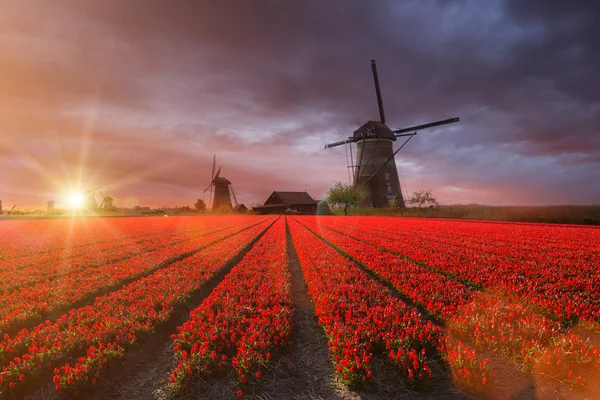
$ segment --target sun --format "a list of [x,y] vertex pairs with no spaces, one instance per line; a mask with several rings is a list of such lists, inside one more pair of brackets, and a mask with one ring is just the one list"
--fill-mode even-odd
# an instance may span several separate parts
[[82,193],[78,192],[73,192],[68,195],[68,201],[72,208],[74,208],[78,209],[83,207],[84,203],[84,197]]

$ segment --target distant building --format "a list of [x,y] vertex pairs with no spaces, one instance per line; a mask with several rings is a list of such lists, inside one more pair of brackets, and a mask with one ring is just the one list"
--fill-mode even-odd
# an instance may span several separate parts
[[265,202],[263,206],[253,207],[253,211],[263,214],[282,214],[286,213],[291,214],[316,214],[317,203],[307,192],[288,192],[274,191]]
[[234,206],[233,210],[236,213],[241,213],[239,214],[245,213],[249,210],[248,209],[243,203],[241,203]]

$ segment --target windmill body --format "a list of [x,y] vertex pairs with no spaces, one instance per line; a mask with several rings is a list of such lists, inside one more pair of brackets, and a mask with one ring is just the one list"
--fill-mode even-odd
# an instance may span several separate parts
[[104,211],[112,211],[116,209],[116,208],[113,203],[114,199],[109,196],[105,196],[100,190],[100,194],[102,198],[102,203],[101,201],[100,209]]
[[214,210],[224,206],[232,207],[230,188],[231,182],[227,179],[223,177],[217,177],[213,180],[214,190],[213,199],[211,207]]
[[357,185],[365,188],[365,197],[361,205],[363,207],[369,207],[380,208],[388,206],[395,198],[399,207],[405,207],[395,162],[386,160],[393,158],[393,142],[397,140],[391,129],[381,122],[377,121],[369,121],[354,132],[353,136],[358,139],[356,156],[357,164],[354,175],[354,181]]
[[227,179],[221,176],[220,177],[221,168],[220,166],[215,175],[216,160],[216,156],[213,156],[213,166],[210,185],[204,190],[205,194],[210,189],[211,201],[211,209],[216,210],[223,206],[231,208],[235,205],[237,205],[237,201],[233,190],[232,183]]
[[[380,118],[380,121],[369,121],[360,127],[346,140],[325,145],[325,149],[343,145],[356,143],[356,165],[349,166],[353,172],[353,185],[364,189],[366,195],[361,206],[378,208],[389,207],[395,200],[395,205],[404,208],[405,202],[398,177],[398,173],[395,162],[395,155],[416,135],[418,130],[458,122],[459,118],[452,118],[396,130],[389,129],[386,123],[375,60],[371,60],[371,64],[375,86]],[[393,149],[394,142],[401,137],[408,137],[397,150]]]

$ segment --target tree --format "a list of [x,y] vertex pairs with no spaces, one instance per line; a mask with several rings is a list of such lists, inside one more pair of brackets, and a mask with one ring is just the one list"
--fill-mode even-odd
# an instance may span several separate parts
[[195,207],[197,211],[202,212],[206,211],[206,206],[205,202],[201,199],[197,199],[196,204],[195,202]]
[[432,190],[430,189],[428,190],[419,190],[413,193],[412,197],[407,201],[411,204],[417,204],[420,209],[423,205],[428,203],[432,205],[436,205],[438,204],[436,200],[432,195]]
[[334,206],[344,206],[344,215],[347,215],[347,209],[349,205],[355,205],[365,198],[365,191],[360,187],[356,187],[352,185],[337,181],[328,190],[326,197],[327,203]]

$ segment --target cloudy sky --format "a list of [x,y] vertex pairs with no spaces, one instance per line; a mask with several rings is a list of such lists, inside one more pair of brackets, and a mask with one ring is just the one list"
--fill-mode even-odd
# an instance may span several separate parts
[[458,115],[461,123],[423,131],[399,153],[396,161],[405,192],[431,188],[441,204],[470,203],[505,205],[532,204],[600,204],[600,50],[600,7],[598,1],[490,0],[408,0],[220,1],[88,0],[20,1],[0,0],[0,199],[8,206],[43,207],[47,199],[77,185],[83,173],[88,187],[104,185],[119,205],[191,205],[209,183],[213,153],[242,203],[263,202],[273,190],[306,191],[318,199],[335,180],[348,180],[344,146],[324,151],[325,143],[342,140],[366,120],[379,118],[369,61],[376,58],[388,124],[394,129]]

